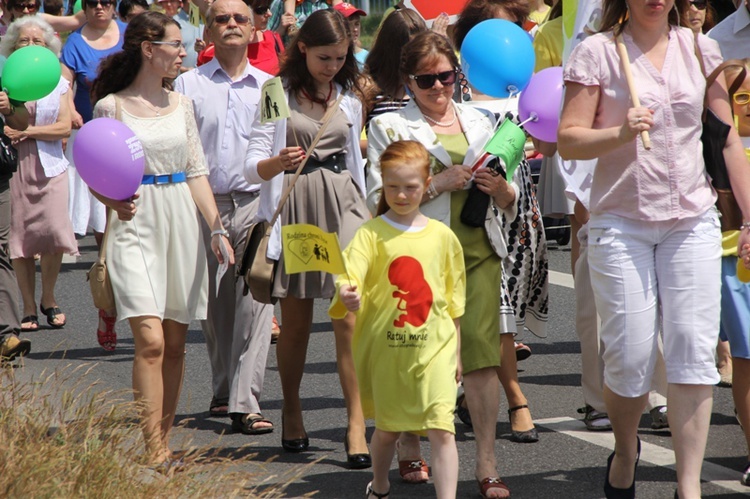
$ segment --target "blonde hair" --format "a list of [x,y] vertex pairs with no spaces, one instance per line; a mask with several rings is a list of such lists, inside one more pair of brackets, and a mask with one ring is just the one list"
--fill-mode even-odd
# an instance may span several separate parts
[[[387,146],[380,157],[380,162],[381,176],[385,176],[385,171],[407,164],[412,165],[420,170],[425,183],[430,176],[430,159],[429,154],[425,147],[419,142],[411,140],[395,141]],[[383,193],[381,195],[377,208],[376,217],[388,212],[390,208]]]

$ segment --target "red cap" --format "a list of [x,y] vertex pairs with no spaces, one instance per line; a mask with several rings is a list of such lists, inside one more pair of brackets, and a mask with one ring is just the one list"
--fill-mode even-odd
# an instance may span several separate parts
[[347,18],[353,15],[367,16],[366,12],[360,9],[349,3],[345,2],[344,3],[340,3],[334,6],[333,8],[338,11],[342,13]]

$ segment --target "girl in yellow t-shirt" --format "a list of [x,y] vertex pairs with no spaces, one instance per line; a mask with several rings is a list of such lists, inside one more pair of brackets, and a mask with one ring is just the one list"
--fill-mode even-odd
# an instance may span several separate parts
[[383,191],[377,217],[362,226],[344,252],[348,276],[340,276],[337,282],[340,301],[335,300],[330,312],[332,316],[343,315],[347,310],[358,312],[352,345],[363,410],[366,418],[374,418],[376,429],[372,437],[373,479],[367,487],[367,498],[384,498],[390,491],[388,473],[399,434],[403,432],[426,434],[432,447],[435,487],[438,498],[456,498],[458,463],[453,412],[457,381],[460,377],[459,318],[465,311],[465,274],[463,252],[459,241],[448,227],[421,214],[419,208],[431,180],[429,154],[419,142],[399,141],[387,146],[380,159],[383,178]]

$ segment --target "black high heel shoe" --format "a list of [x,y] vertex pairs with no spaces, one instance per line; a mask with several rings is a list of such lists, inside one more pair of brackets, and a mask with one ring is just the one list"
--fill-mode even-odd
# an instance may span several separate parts
[[285,451],[295,453],[300,453],[306,451],[309,447],[309,439],[306,433],[304,437],[296,439],[284,439],[284,423],[283,412],[282,414],[282,436],[281,441],[282,447]]
[[[517,431],[512,429],[512,423],[511,426],[511,441],[519,443],[534,443],[539,441],[539,437],[537,429],[534,427],[528,430],[522,431]],[[508,409],[509,421],[512,417],[513,412],[524,409],[528,409],[528,404],[524,404]]]
[[372,461],[370,453],[349,454],[348,427],[345,434],[344,443],[345,450],[347,457],[347,461],[349,469],[364,469],[368,468],[372,466]]
[[637,446],[637,453],[634,468],[634,474],[633,481],[630,487],[626,489],[616,488],[611,485],[609,479],[609,475],[612,463],[615,456],[615,451],[608,458],[605,479],[604,492],[607,499],[635,499],[635,487],[636,479],[635,474],[637,470],[641,449],[641,442],[638,437]]

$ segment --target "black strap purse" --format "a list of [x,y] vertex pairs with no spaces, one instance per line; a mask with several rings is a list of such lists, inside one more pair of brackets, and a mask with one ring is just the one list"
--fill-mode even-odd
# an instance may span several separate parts
[[11,139],[6,135],[2,129],[0,129],[0,177],[8,177],[17,171],[18,163],[18,158],[16,149],[11,143]]

